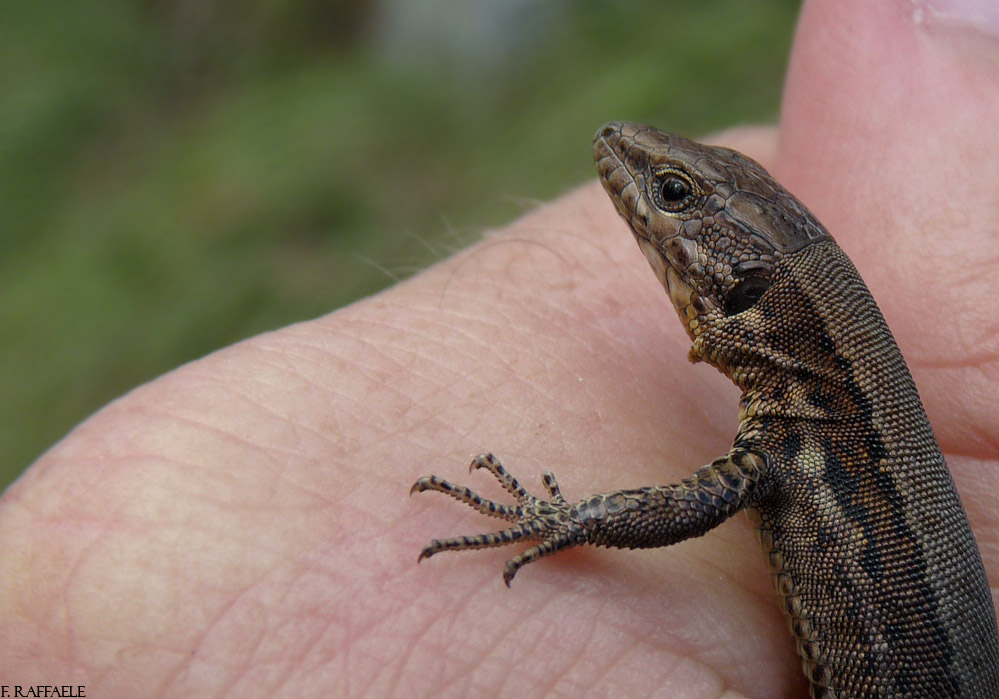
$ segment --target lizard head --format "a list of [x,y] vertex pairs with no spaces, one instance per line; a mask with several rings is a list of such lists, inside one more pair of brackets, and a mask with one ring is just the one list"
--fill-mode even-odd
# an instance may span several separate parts
[[754,307],[771,286],[780,258],[828,236],[816,219],[756,162],[730,149],[703,145],[644,125],[612,121],[599,129],[594,140],[594,155],[601,182],[621,215],[630,226],[641,249],[667,291],[689,335],[695,342],[705,330]]

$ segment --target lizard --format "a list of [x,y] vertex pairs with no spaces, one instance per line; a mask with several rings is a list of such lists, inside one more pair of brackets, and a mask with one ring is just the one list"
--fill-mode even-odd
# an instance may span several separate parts
[[678,483],[598,494],[572,504],[564,498],[553,472],[541,476],[548,498],[531,496],[491,453],[477,455],[469,469],[487,469],[518,504],[504,505],[433,475],[420,478],[410,492],[439,491],[511,526],[493,533],[433,540],[420,552],[419,561],[439,553],[502,546],[523,540],[537,543],[508,561],[502,574],[508,587],[521,566],[564,549],[585,544],[623,548],[661,547],[704,534],[740,510],[746,512],[755,528],[813,697],[999,697],[999,641],[990,588],[969,522],[908,368],[878,306],[850,260],[815,216],[755,161],[733,150],[705,145],[638,123],[610,122],[594,137],[594,156],[600,181],[664,288],[692,342],[688,359],[713,364],[741,389],[739,425],[731,450]]

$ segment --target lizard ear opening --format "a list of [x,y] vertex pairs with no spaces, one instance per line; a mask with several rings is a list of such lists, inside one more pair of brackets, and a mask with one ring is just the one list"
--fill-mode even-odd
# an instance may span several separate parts
[[724,310],[726,316],[731,316],[748,310],[756,304],[771,284],[770,278],[758,275],[751,275],[740,281],[728,291],[724,300]]

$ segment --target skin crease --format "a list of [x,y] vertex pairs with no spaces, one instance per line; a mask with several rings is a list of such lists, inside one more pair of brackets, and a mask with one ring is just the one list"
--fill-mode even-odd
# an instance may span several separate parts
[[[526,567],[507,591],[501,580],[502,563],[520,547],[440,556],[416,566],[417,553],[432,537],[483,532],[496,523],[436,494],[406,497],[415,478],[432,472],[506,501],[488,473],[465,474],[472,453],[490,449],[537,495],[541,470],[554,470],[569,500],[616,488],[674,482],[728,449],[736,427],[737,391],[714,369],[685,362],[689,340],[628,231],[595,181],[405,283],[333,314],[244,342],[174,371],[109,405],[52,448],[0,499],[0,642],[0,683],[86,685],[88,696],[164,695],[543,696],[797,697],[807,691],[755,537],[743,517],[667,550],[630,552],[578,548]],[[999,285],[999,134],[999,42],[965,30],[911,23],[911,1],[815,0],[804,8],[789,72],[780,130],[737,130],[712,139],[758,158],[825,223],[864,276],[907,358],[970,517],[994,591],[999,579],[999,444],[999,336],[994,301]]]

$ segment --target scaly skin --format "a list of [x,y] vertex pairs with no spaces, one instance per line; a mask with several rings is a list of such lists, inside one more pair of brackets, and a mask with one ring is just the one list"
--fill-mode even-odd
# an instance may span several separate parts
[[611,122],[598,131],[594,145],[600,179],[667,292],[693,343],[689,358],[713,364],[742,389],[740,427],[731,451],[680,483],[596,495],[572,505],[564,499],[551,472],[543,476],[550,500],[531,497],[491,454],[477,456],[471,467],[488,469],[518,502],[516,506],[501,505],[434,476],[421,478],[412,489],[441,491],[512,526],[497,533],[432,541],[419,558],[445,551],[501,546],[523,539],[539,543],[509,561],[503,574],[507,585],[524,564],[566,548],[586,543],[623,548],[660,547],[703,534],[741,509],[755,522],[814,697],[999,697],[999,645],[988,583],[967,518],[904,361],[879,310],[850,261],[814,217],[755,162],[731,150],[706,146],[641,125]]

